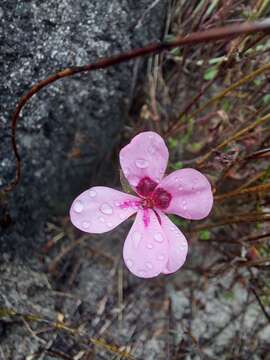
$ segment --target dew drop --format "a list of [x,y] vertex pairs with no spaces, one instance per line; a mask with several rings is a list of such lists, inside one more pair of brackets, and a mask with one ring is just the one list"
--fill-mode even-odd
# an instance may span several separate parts
[[113,213],[113,209],[112,208],[109,204],[106,203],[102,204],[102,205],[100,209],[101,212],[106,215],[111,215]]
[[172,225],[170,228],[171,231],[175,231],[175,229]]
[[165,256],[164,258],[164,255],[159,255],[158,254],[157,259],[161,261],[164,260]]
[[177,178],[176,176],[173,180],[175,181],[173,182],[178,182],[179,180],[178,176]]
[[139,275],[142,276],[146,275],[145,274],[145,271],[141,271],[143,270],[139,271]]
[[108,225],[106,226],[110,228],[113,227],[113,224],[110,222],[109,222],[105,225]]
[[133,261],[129,259],[128,260],[127,258],[126,263],[128,267],[132,267],[133,265]]
[[184,199],[182,202],[183,208],[185,211],[187,208],[187,203]]
[[153,249],[153,245],[149,243],[147,245],[148,250],[149,249]]
[[116,201],[114,202],[115,206],[119,207],[121,204],[119,201]]
[[154,235],[154,239],[158,242],[160,243],[163,242],[164,238],[163,240],[163,237],[161,233],[157,233]]
[[141,233],[135,231],[132,236],[132,240],[133,238],[135,248],[138,248],[140,242],[142,237]]
[[106,220],[102,217],[99,217],[100,222],[104,223],[105,221]]
[[84,222],[83,221],[82,226],[84,229],[88,229],[90,225],[89,222]]
[[183,186],[179,186],[178,189],[179,191],[183,191]]
[[93,198],[96,197],[97,194],[96,191],[92,190],[89,190],[89,196]]
[[121,212],[120,214],[119,212],[119,217],[122,221],[123,220],[126,218],[125,214]]
[[148,263],[147,261],[146,266],[148,269],[152,269],[153,267],[153,266],[149,261]]
[[74,211],[78,213],[81,213],[82,212],[84,208],[83,203],[79,200],[75,202],[74,207]]
[[151,155],[155,155],[156,151],[156,148],[152,145],[151,144],[148,148],[148,153]]
[[149,166],[149,162],[147,160],[143,159],[137,159],[135,162],[136,166],[141,169],[144,169],[148,167]]

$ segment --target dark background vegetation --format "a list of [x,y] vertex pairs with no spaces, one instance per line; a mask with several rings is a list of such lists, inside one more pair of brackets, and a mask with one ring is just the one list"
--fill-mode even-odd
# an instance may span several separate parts
[[[0,279],[0,359],[147,359],[269,359],[270,339],[270,255],[269,160],[270,148],[269,35],[258,33],[206,44],[181,48],[88,75],[80,75],[63,80],[42,91],[29,102],[18,124],[18,138],[23,164],[21,182],[13,192],[0,198],[1,250]],[[37,81],[66,66],[86,64],[101,56],[107,56],[159,39],[171,40],[178,36],[238,22],[260,20],[270,15],[270,2],[266,0],[242,1],[231,0],[111,1],[23,1],[3,0],[0,5],[1,84],[0,145],[0,184],[3,188],[12,179],[15,169],[10,141],[10,116],[20,96]],[[173,219],[186,235],[190,246],[188,261],[180,271],[173,275],[150,280],[137,279],[123,267],[121,256],[123,242],[130,226],[130,220],[107,235],[84,235],[72,227],[67,216],[71,199],[91,184],[119,187],[118,150],[137,133],[146,129],[157,131],[164,137],[170,150],[169,172],[184,167],[194,167],[206,174],[212,183],[215,195],[214,209],[207,220],[196,222]]]

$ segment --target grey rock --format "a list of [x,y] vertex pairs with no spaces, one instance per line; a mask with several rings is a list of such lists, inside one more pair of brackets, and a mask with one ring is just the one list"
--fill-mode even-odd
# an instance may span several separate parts
[[[2,215],[9,219],[8,225],[1,219],[2,233],[0,242],[2,251],[10,251],[25,257],[29,257],[29,250],[35,245],[42,241],[43,226],[47,218],[53,214],[67,214],[72,198],[95,181],[99,185],[111,183],[114,175],[113,155],[121,140],[121,132],[127,119],[127,112],[130,95],[134,64],[130,62],[105,70],[85,75],[79,75],[62,80],[43,90],[28,103],[18,123],[18,144],[23,161],[21,183],[2,205]],[[153,4],[153,0],[118,0],[114,1],[94,0],[60,0],[34,1],[2,0],[0,10],[0,73],[1,77],[0,90],[0,187],[4,187],[14,176],[15,164],[10,142],[10,117],[19,98],[38,80],[43,79],[62,68],[90,63],[100,57],[112,55],[147,43],[161,38],[166,6],[166,1],[157,2],[145,17],[146,9]]]
[[[130,62],[106,70],[62,80],[43,90],[28,103],[18,123],[17,138],[22,160],[22,178],[18,187],[5,199],[0,196],[0,308],[12,308],[21,313],[38,314],[45,318],[56,319],[58,311],[65,309],[67,320],[77,320],[72,310],[78,308],[73,303],[68,307],[66,299],[58,305],[41,263],[37,259],[36,252],[52,234],[46,234],[45,223],[54,215],[68,215],[70,203],[77,194],[93,184],[113,184],[117,169],[114,155],[119,146],[131,99],[134,63]],[[160,1],[146,14],[147,8],[153,4],[153,0],[80,0],[34,0],[30,1],[2,0],[0,7],[0,190],[13,179],[15,171],[15,164],[10,141],[10,117],[19,98],[36,82],[65,67],[90,63],[101,57],[122,52],[161,38],[167,1]],[[0,358],[21,360],[46,346],[32,335],[21,320],[0,318]],[[77,277],[74,292],[81,297],[85,310],[82,315],[86,317],[90,309],[94,314],[97,303],[106,293],[108,275],[102,267],[88,264],[86,258]],[[64,350],[68,352],[69,336],[65,341],[62,333],[55,338],[53,333],[49,332],[43,336],[46,341],[55,341],[58,349],[63,342]],[[34,332],[38,324],[31,322],[30,326]],[[143,80],[143,62],[141,62],[141,79]],[[53,289],[58,288],[61,284],[53,283]],[[52,359],[48,354],[43,359]],[[111,358],[111,354],[106,354],[106,358]],[[83,252],[79,257],[84,258]]]
[[[28,353],[38,351],[41,344],[33,338],[31,334],[28,329],[36,325],[28,321],[23,322],[20,314],[25,315],[38,315],[42,318],[55,320],[57,314],[54,308],[54,298],[52,295],[51,288],[46,275],[32,270],[20,263],[15,264],[5,264],[0,266],[0,286],[1,290],[0,297],[0,311],[1,315],[0,324],[0,359],[9,359],[18,360],[25,359]],[[10,310],[17,313],[13,316],[3,316],[2,312]]]

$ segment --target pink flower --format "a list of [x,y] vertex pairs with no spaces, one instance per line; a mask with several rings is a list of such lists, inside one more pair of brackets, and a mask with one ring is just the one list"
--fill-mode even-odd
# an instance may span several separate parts
[[175,171],[168,176],[164,177],[169,155],[168,150],[163,139],[156,132],[143,132],[134,137],[131,142],[120,151],[120,161],[123,172],[137,196],[130,195],[107,187],[92,187],[78,196],[73,203],[70,210],[71,222],[80,230],[91,233],[104,233],[114,228],[133,214],[137,213],[135,220],[124,243],[123,256],[126,265],[131,272],[138,277],[147,278],[155,277],[161,273],[169,274],[178,270],[184,263],[187,255],[188,245],[186,238],[164,213],[175,214],[187,219],[198,220],[206,217],[211,210],[213,203],[213,197],[210,184],[206,177],[196,170],[188,168]]

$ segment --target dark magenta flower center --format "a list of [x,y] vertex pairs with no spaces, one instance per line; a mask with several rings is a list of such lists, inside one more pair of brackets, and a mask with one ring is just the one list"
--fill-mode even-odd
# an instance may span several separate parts
[[168,208],[172,198],[172,195],[168,192],[162,188],[158,188],[153,192],[152,196],[153,202],[155,207],[162,209],[164,209]]
[[149,196],[154,190],[158,184],[158,183],[154,181],[148,177],[145,177],[141,179],[136,187],[137,193],[142,196],[145,197]]
[[160,187],[156,189],[158,183],[154,181],[148,177],[143,177],[140,181],[136,187],[137,193],[143,197],[142,204],[143,208],[155,208],[164,209],[168,208],[172,198],[172,195],[168,192],[162,188],[160,188]]

